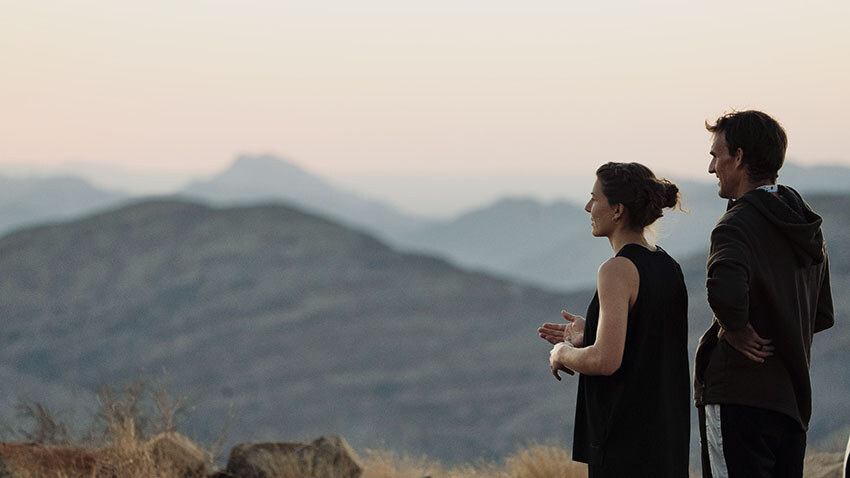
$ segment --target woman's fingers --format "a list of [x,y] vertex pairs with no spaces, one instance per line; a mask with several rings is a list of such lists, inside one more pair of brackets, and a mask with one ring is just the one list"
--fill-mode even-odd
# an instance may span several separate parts
[[557,336],[542,334],[541,332],[540,337],[542,338],[551,344],[554,345],[558,343],[563,342],[563,336]]
[[572,314],[571,314],[564,310],[562,310],[561,313],[562,317],[566,320],[570,322],[574,322],[577,318],[578,317]]
[[565,330],[567,326],[566,324],[558,324],[546,323],[538,329],[539,336],[553,345],[554,345],[565,340]]
[[561,376],[560,378],[558,371],[562,371],[570,375],[574,375],[575,373],[574,371],[560,364],[555,364],[550,366],[551,370],[553,374],[557,380],[561,381]]

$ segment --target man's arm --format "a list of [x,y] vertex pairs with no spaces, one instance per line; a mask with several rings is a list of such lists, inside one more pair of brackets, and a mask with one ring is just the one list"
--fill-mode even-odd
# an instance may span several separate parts
[[823,276],[819,293],[813,333],[816,333],[828,329],[834,325],[834,319],[833,300],[831,292],[831,287],[829,269],[829,263],[828,256],[825,251],[824,267]]
[[726,223],[718,225],[711,233],[711,248],[707,268],[707,291],[709,303],[721,328],[718,334],[718,339],[726,342],[751,360],[761,363],[773,353],[774,348],[770,340],[760,337],[750,323],[748,314],[749,304],[749,260],[748,256],[749,246],[741,229]]
[[711,233],[711,248],[707,265],[707,279],[706,283],[708,302],[722,328],[729,332],[744,329],[749,323],[748,313],[749,303],[749,272],[748,245],[745,240],[743,232],[735,226],[721,223]]

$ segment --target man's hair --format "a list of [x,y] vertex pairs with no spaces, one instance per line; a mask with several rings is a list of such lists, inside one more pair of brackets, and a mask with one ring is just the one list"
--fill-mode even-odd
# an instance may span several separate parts
[[705,126],[708,131],[715,134],[724,132],[729,154],[734,156],[739,147],[743,152],[743,162],[747,167],[749,181],[756,182],[767,179],[775,182],[779,170],[784,162],[787,145],[787,135],[781,125],[774,119],[765,113],[754,110],[749,110],[729,113],[719,117],[713,125],[706,121]]

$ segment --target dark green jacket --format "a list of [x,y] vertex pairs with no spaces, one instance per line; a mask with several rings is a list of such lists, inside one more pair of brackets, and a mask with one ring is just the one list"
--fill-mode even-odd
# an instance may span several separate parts
[[[708,301],[714,314],[712,325],[700,340],[696,353],[694,398],[697,406],[708,404],[738,404],[772,410],[791,416],[806,431],[811,414],[810,351],[813,333],[832,327],[834,321],[827,252],[821,229],[822,219],[814,213],[797,192],[789,187],[779,186],[778,196],[758,189],[749,192],[736,201],[730,201],[727,211],[712,231],[710,252],[707,263],[707,285]],[[719,329],[738,330],[750,323],[761,337],[773,340],[774,355],[759,363],[752,361],[726,343],[717,341]]]

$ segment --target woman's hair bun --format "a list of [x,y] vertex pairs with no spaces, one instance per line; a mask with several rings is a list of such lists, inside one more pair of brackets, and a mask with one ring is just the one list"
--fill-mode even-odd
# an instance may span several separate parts
[[665,200],[664,205],[665,208],[675,208],[679,204],[680,200],[679,187],[664,178],[659,181],[661,181],[664,186],[664,196]]

